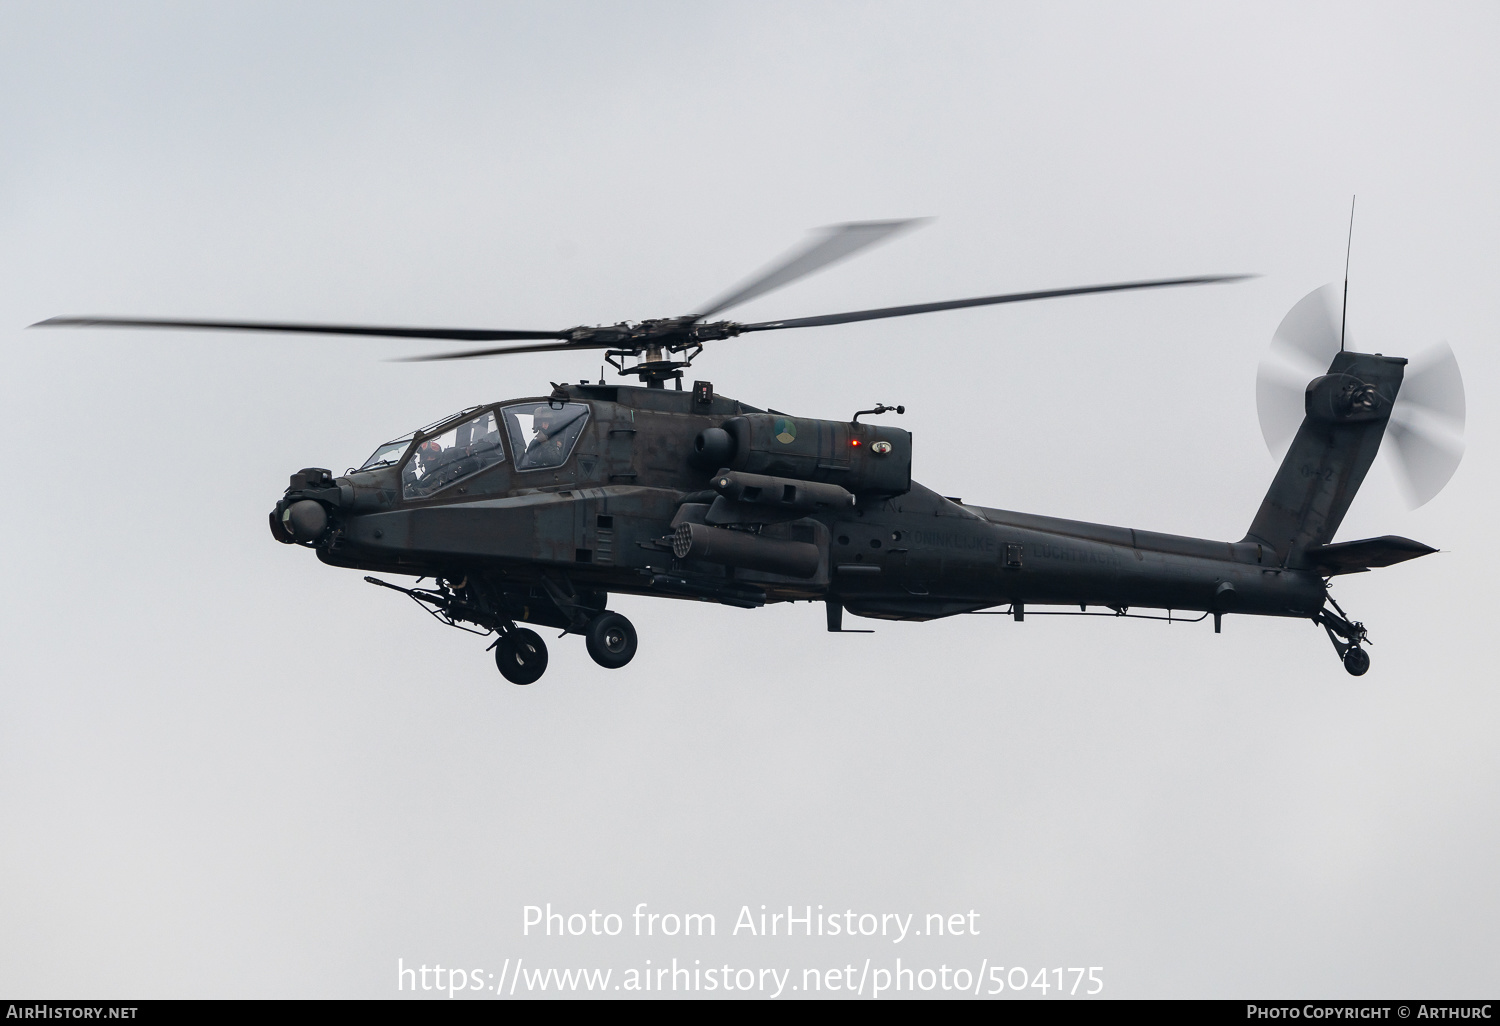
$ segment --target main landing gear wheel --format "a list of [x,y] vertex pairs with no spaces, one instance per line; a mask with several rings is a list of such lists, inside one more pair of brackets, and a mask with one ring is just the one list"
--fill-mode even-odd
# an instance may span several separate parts
[[538,680],[544,673],[548,664],[548,652],[543,639],[534,631],[524,628],[515,628],[504,634],[495,646],[495,656],[498,669],[507,680],[518,685],[528,685]]
[[1368,654],[1362,647],[1352,646],[1347,649],[1343,657],[1343,664],[1348,673],[1355,676],[1362,676],[1370,667],[1370,658]]
[[637,649],[637,635],[630,621],[621,614],[606,611],[598,614],[590,620],[585,630],[586,647],[591,658],[602,667],[613,669],[625,666],[633,657]]

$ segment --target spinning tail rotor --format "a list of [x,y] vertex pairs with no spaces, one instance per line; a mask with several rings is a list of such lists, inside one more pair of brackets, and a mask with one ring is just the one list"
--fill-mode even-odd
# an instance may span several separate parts
[[[1415,357],[1407,366],[1386,433],[1393,464],[1409,508],[1416,509],[1436,496],[1453,476],[1463,456],[1466,406],[1460,369],[1449,345],[1440,342]],[[1341,285],[1333,282],[1309,293],[1290,310],[1277,329],[1258,370],[1256,396],[1260,425],[1268,448],[1278,459],[1285,453],[1304,418],[1307,383],[1325,373],[1341,348]],[[1344,334],[1342,347],[1354,349],[1353,337]]]

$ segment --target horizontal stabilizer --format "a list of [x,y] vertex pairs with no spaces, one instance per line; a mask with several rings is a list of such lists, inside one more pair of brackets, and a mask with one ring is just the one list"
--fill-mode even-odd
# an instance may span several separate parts
[[1397,536],[1382,537],[1309,547],[1304,551],[1307,561],[1321,571],[1333,575],[1358,572],[1373,568],[1384,567],[1436,552],[1434,548],[1413,540]]

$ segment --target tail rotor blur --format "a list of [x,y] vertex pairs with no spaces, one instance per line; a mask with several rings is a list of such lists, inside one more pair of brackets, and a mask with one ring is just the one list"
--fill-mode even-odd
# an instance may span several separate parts
[[1280,459],[1290,445],[1304,417],[1304,393],[1308,382],[1326,371],[1334,356],[1340,351],[1339,286],[1331,282],[1310,293],[1292,307],[1274,333],[1270,347],[1260,363],[1257,378],[1257,408],[1263,436],[1274,457]]
[[[1409,363],[1387,429],[1389,451],[1400,487],[1412,510],[1433,499],[1452,477],[1462,459],[1466,405],[1461,374],[1454,353],[1444,342],[1421,353]],[[1309,293],[1290,310],[1277,329],[1258,370],[1256,398],[1261,429],[1269,451],[1280,460],[1303,422],[1305,386],[1326,371],[1341,347],[1341,284],[1332,282]],[[1355,348],[1351,335],[1344,335],[1344,348]]]
[[1388,438],[1393,444],[1398,478],[1411,509],[1417,508],[1435,497],[1451,479],[1463,457],[1466,408],[1464,388],[1457,361],[1448,343],[1440,343],[1414,358],[1409,365],[1387,429]]

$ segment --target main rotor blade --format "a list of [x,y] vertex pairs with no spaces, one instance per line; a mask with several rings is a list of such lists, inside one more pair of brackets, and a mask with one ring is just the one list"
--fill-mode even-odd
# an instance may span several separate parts
[[814,239],[729,292],[710,302],[702,312],[694,316],[694,320],[704,320],[724,310],[774,290],[850,256],[901,231],[926,222],[927,218],[846,223],[820,229]]
[[1236,281],[1250,278],[1256,275],[1219,275],[1119,283],[1010,294],[959,300],[873,309],[843,313],[739,325],[741,332],[821,326],[981,306],[1087,294]]
[[390,362],[424,362],[454,360],[471,358],[566,350],[611,349],[619,347],[619,343],[594,342],[583,341],[554,343],[534,345],[459,351],[395,358]]
[[371,326],[245,321],[213,321],[86,317],[55,317],[36,323],[31,327],[110,327],[196,329],[260,332],[324,334],[457,340],[464,341],[497,341],[569,338],[568,332]]

